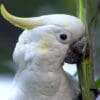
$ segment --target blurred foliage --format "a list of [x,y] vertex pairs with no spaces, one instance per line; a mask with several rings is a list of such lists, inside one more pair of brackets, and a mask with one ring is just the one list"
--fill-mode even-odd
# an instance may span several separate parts
[[9,0],[11,1],[7,0],[1,0],[0,4],[1,3],[5,4],[5,5],[9,11],[15,15],[24,16],[24,17],[27,16],[36,16],[45,14],[56,13],[66,13],[75,14],[75,0],[69,0],[71,1],[67,0],[25,0],[27,1],[23,0]]
[[95,84],[96,88],[100,88],[100,79],[96,80]]

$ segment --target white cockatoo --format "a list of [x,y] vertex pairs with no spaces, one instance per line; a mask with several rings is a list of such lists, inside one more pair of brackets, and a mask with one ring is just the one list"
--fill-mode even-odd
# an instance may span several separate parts
[[19,67],[14,79],[13,86],[11,92],[10,99],[8,100],[75,100],[75,99],[79,92],[78,87],[76,86],[74,82],[69,75],[64,73],[62,66],[64,62],[65,56],[70,45],[74,42],[78,40],[84,34],[85,30],[84,24],[77,18],[76,17],[64,14],[59,14],[47,15],[38,17],[28,18],[24,18],[16,17],[12,15],[7,11],[3,5],[1,5],[1,13],[3,17],[11,23],[18,27],[25,29],[19,37],[18,41],[16,44],[13,55],[13,59],[15,62]]

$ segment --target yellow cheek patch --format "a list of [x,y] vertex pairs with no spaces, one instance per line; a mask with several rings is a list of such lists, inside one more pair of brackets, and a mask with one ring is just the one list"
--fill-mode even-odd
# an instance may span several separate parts
[[45,43],[43,43],[38,46],[38,47],[41,51],[48,52],[49,48],[47,44]]
[[48,36],[48,37],[44,35],[45,38],[42,38],[40,42],[39,43],[38,47],[41,51],[48,52],[50,48],[52,48],[54,42],[53,39]]

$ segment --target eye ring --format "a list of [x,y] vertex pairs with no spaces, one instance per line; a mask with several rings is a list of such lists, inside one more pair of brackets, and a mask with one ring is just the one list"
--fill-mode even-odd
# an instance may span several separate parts
[[66,44],[70,42],[71,40],[71,33],[67,30],[66,29],[62,31],[57,34],[57,37],[60,42],[64,44]]

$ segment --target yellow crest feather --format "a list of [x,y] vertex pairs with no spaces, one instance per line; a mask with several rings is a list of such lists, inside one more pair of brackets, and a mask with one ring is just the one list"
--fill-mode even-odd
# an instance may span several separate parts
[[0,8],[2,16],[8,21],[12,24],[20,28],[25,29],[32,29],[32,28],[40,26],[41,22],[41,20],[37,19],[39,20],[34,20],[34,17],[32,21],[32,18],[22,18],[11,15],[6,9],[2,3],[0,7]]

